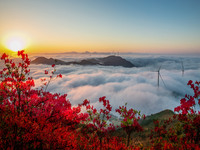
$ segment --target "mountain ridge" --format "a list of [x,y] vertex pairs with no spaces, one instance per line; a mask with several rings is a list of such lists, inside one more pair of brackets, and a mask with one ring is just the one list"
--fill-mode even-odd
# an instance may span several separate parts
[[119,66],[131,68],[129,67],[135,67],[135,65],[123,58],[119,56],[110,55],[110,56],[105,57],[101,58],[97,58],[83,59],[80,61],[75,61],[67,62],[57,59],[49,58],[49,59],[45,57],[39,57],[32,61],[31,62],[31,63],[36,64],[45,64],[50,65],[54,64],[59,65],[72,65],[70,64],[79,65],[84,65],[82,66],[90,65],[94,65],[111,66]]

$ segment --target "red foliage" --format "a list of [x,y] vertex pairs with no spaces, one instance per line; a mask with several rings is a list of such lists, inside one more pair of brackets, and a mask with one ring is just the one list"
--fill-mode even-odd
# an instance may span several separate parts
[[[164,125],[160,125],[158,120],[155,123],[155,127],[151,137],[152,139],[152,148],[155,149],[162,149],[160,148],[169,149],[200,149],[200,112],[195,110],[195,106],[200,104],[200,98],[199,100],[200,93],[199,86],[200,82],[195,81],[195,85],[191,79],[188,83],[188,85],[193,89],[194,93],[194,96],[186,95],[185,94],[185,98],[181,99],[180,102],[181,105],[175,108],[174,111],[177,112],[182,112],[174,115],[172,120],[171,118],[164,123]],[[172,124],[173,122],[173,126],[169,126]]]
[[[46,92],[42,90],[34,90],[34,80],[29,77],[27,78],[29,72],[28,67],[30,64],[27,54],[24,54],[24,51],[19,51],[18,54],[22,59],[22,62],[18,64],[14,64],[8,57],[5,53],[1,58],[1,59],[5,61],[6,68],[1,72],[0,93],[0,110],[1,114],[0,121],[0,126],[2,130],[0,132],[0,145],[1,149],[8,149],[21,148],[26,149],[39,148],[46,149],[67,148],[65,147],[73,148],[77,147],[75,143],[76,143],[76,129],[81,121],[86,119],[87,115],[79,112],[81,111],[80,107],[72,107],[70,103],[66,98],[67,95],[53,94]],[[74,140],[73,144],[70,138],[74,136]]]
[[[88,113],[81,113],[81,105],[72,108],[70,101],[66,99],[67,95],[53,94],[46,91],[48,85],[53,78],[56,70],[54,65],[51,66],[55,69],[52,71],[48,83],[46,79],[42,79],[42,81],[46,87],[39,90],[34,88],[34,81],[30,76],[28,78],[30,61],[27,54],[24,54],[24,51],[19,51],[18,54],[22,60],[20,63],[16,64],[7,57],[9,55],[3,54],[1,58],[4,62],[6,67],[0,72],[1,81],[0,82],[0,114],[1,112],[0,121],[0,149],[90,149],[95,146],[98,149],[124,149],[126,146],[117,137],[111,138],[106,137],[99,140],[100,135],[95,137],[89,133],[83,133],[79,130],[82,128],[80,123],[82,123],[88,120]],[[110,129],[104,127],[105,122],[100,120],[101,118],[95,117],[92,127],[103,133],[105,131]],[[111,110],[111,107],[108,100],[105,100],[105,96],[98,100],[107,108],[100,110],[100,114],[102,113],[106,115],[108,120],[108,115]],[[61,74],[55,76],[62,78]],[[94,108],[93,114],[97,113]],[[44,74],[48,74],[47,70]],[[87,127],[91,127],[89,123]],[[85,101],[84,105],[86,105]]]
[[[126,108],[127,103],[126,102],[125,106],[119,107],[119,109],[116,109],[116,113],[117,111],[121,116],[123,120],[121,123],[121,127],[125,130],[128,136],[127,137],[127,146],[129,146],[130,142],[130,136],[132,132],[139,132],[143,131],[143,129],[138,122],[141,119],[140,112],[135,110],[131,108],[132,109],[127,110],[127,106]],[[143,118],[145,118],[145,115],[143,115]]]
[[[52,65],[54,71],[45,71],[46,75],[50,73],[49,80],[45,79],[41,79],[44,85],[44,87],[40,89],[34,89],[34,80],[29,75],[30,70],[28,68],[30,64],[30,61],[27,54],[26,55],[23,50],[18,52],[18,56],[20,56],[22,61],[17,64],[12,61],[7,54],[4,53],[1,57],[5,64],[5,68],[0,73],[0,145],[0,149],[74,149],[78,150],[87,149],[114,149],[118,150],[125,149],[140,149],[140,147],[132,146],[134,145],[129,146],[129,141],[125,145],[123,138],[112,136],[108,133],[116,129],[112,123],[108,123],[111,116],[110,113],[112,108],[108,100],[104,97],[99,98],[99,102],[103,104],[103,108],[98,110],[92,106],[88,100],[84,100],[82,104],[72,108],[70,101],[66,98],[67,94],[62,95],[57,93],[53,94],[47,91],[47,88],[50,82],[54,77],[56,70],[54,65]],[[200,82],[195,82],[189,81],[188,85],[195,91],[193,96],[186,95],[181,101],[181,105],[175,108],[175,111],[182,113],[177,114],[171,119],[165,121],[164,125],[161,125],[159,121],[155,121],[155,127],[151,134],[152,144],[148,149],[200,149],[199,142],[200,144],[200,112],[195,110],[193,106],[200,105],[200,100],[199,98],[200,92],[199,88]],[[126,105],[116,110],[123,119],[121,126],[126,132],[129,140],[131,132],[137,132],[142,131],[142,128],[138,122],[141,118],[145,118],[145,116],[141,117],[140,112],[132,109],[127,110]],[[87,114],[81,112],[82,107],[86,107]],[[54,78],[62,78],[61,73]]]

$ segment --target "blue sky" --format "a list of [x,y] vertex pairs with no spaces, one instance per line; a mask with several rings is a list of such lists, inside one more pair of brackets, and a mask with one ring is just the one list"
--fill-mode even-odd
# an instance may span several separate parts
[[25,48],[32,52],[43,52],[86,51],[105,51],[136,52],[174,52],[184,52],[191,51],[196,52],[200,51],[200,0],[58,0],[60,1],[52,0],[33,0],[35,1],[27,0],[0,0],[0,20],[3,24],[0,29],[0,44],[1,42],[0,49],[6,49],[5,41],[13,36],[25,38],[29,42]]

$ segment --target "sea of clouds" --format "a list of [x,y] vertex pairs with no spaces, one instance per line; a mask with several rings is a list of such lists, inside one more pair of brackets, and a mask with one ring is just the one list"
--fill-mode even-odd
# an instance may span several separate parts
[[[115,114],[115,109],[127,103],[127,107],[139,110],[144,114],[149,115],[167,109],[173,109],[180,104],[180,99],[184,97],[185,94],[192,94],[192,90],[186,85],[189,80],[200,81],[200,56],[189,56],[185,55],[181,56],[175,55],[139,54],[120,54],[120,56],[128,60],[138,67],[129,68],[106,66],[98,66],[60,65],[56,65],[56,73],[64,75],[62,79],[52,80],[47,90],[51,92],[55,92],[63,94],[68,93],[68,98],[73,105],[76,105],[82,103],[84,99],[88,99],[95,107],[100,108],[102,104],[98,104],[99,97],[105,96],[110,102],[113,108],[112,114]],[[102,57],[109,56],[106,54],[68,54],[43,54],[42,56],[49,58],[55,58],[66,61],[81,60],[81,59]],[[40,88],[41,84],[41,78],[48,77],[44,74],[44,70],[51,70],[51,66],[45,65],[39,65],[31,64],[30,68],[31,70],[31,76],[35,79],[36,87]],[[157,71],[161,66],[160,73],[164,82],[164,84],[160,77],[160,87],[157,86],[158,73]],[[42,55],[30,55],[31,60]],[[182,72],[182,63],[184,67],[184,75]]]

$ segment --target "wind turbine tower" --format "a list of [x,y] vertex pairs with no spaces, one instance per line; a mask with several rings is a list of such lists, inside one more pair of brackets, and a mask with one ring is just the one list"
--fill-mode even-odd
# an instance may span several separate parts
[[162,78],[161,74],[160,73],[161,66],[160,66],[157,72],[158,72],[158,76],[157,83],[158,89],[159,87],[160,79],[160,77],[162,81],[165,87],[166,87],[166,85],[163,79]]
[[181,61],[182,69],[182,76],[184,76],[184,68],[183,61]]
[[157,85],[159,88],[159,82],[160,72],[161,66],[160,66],[157,72],[158,72],[158,74]]

